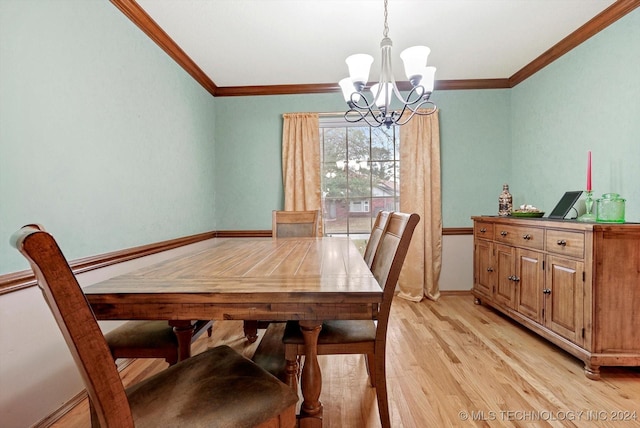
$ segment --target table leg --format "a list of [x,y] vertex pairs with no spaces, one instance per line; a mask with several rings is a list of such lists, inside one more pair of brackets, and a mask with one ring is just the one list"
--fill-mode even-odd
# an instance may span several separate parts
[[193,326],[191,321],[177,320],[169,320],[169,325],[173,327],[174,333],[176,334],[178,341],[178,361],[185,360],[191,356],[191,341],[193,333]]
[[322,379],[320,367],[317,358],[317,341],[322,325],[322,321],[301,321],[299,322],[305,345],[305,360],[301,377],[301,387],[303,399],[300,416],[299,428],[316,427],[321,427],[323,410],[322,405],[319,400],[322,384]]
[[245,320],[244,323],[243,327],[245,336],[249,342],[249,343],[253,343],[257,340],[258,336],[257,329],[258,331],[258,321],[256,320]]

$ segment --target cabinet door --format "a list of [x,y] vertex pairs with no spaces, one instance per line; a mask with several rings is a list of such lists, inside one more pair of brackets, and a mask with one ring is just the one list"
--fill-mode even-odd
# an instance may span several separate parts
[[497,271],[496,287],[494,297],[495,301],[509,308],[515,308],[516,285],[515,259],[515,248],[503,245],[496,245],[495,255],[496,259],[496,273]]
[[577,261],[554,256],[548,256],[547,260],[544,296],[544,324],[551,330],[579,345],[583,345],[584,339],[583,335],[584,287],[584,263]]
[[493,244],[490,242],[485,240],[477,239],[474,246],[474,256],[475,260],[474,267],[474,290],[492,299],[495,280],[495,270],[493,254]]
[[543,264],[544,257],[542,253],[534,251],[521,249],[517,249],[516,254],[516,279],[517,284],[516,291],[516,310],[520,313],[537,322],[540,322],[542,309],[544,277]]

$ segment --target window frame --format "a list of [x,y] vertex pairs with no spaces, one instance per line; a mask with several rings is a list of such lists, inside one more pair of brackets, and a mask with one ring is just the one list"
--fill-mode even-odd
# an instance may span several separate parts
[[[391,150],[386,150],[390,156],[383,158],[374,158],[375,140],[374,133],[382,128],[373,128],[361,123],[351,123],[346,121],[343,116],[330,116],[320,117],[319,123],[321,158],[321,194],[323,210],[323,229],[326,236],[346,236],[356,240],[368,239],[376,214],[382,210],[393,211],[398,209],[400,201],[400,183],[399,179],[400,157],[400,134],[398,126],[391,127]],[[346,213],[346,227],[344,231],[336,230],[331,231],[331,227],[327,227],[327,223],[329,211],[326,194],[326,179],[335,178],[335,174],[331,177],[325,177],[326,166],[335,160],[325,161],[325,132],[326,128],[345,128],[345,153],[344,166],[346,186],[346,195],[342,198],[332,198],[336,201],[343,200],[347,208]],[[392,184],[385,189],[370,171],[369,175],[368,195],[351,195],[349,184],[349,169],[350,157],[348,128],[368,128],[368,155],[366,161],[369,170],[378,164],[380,168],[394,168],[390,180],[384,181],[385,185]],[[368,214],[368,224],[364,221],[361,229],[355,229],[352,225],[354,214],[361,216]],[[352,202],[358,201],[362,203],[365,199],[368,203],[368,211],[352,212]],[[383,196],[374,196],[374,193],[383,193]],[[338,216],[332,216],[329,220],[339,218]],[[335,205],[330,211],[336,212]],[[388,133],[387,129],[382,129],[383,132]],[[388,201],[392,199],[392,207]],[[336,160],[337,165],[341,160]],[[365,223],[369,227],[364,227]]]

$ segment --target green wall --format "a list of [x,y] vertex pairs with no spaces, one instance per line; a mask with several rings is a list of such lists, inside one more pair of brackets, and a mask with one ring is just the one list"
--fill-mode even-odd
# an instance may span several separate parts
[[[436,91],[432,97],[440,109],[442,168],[443,227],[463,227],[471,225],[470,215],[497,214],[497,199],[504,183],[509,183],[515,205],[532,204],[549,213],[566,190],[580,190],[585,188],[587,150],[593,151],[593,193],[617,192],[626,198],[627,221],[640,221],[640,167],[640,77],[640,10],[636,10],[514,88],[501,90]],[[220,229],[268,229],[270,224],[269,211],[282,207],[281,150],[282,113],[302,111],[337,112],[345,110],[339,94],[221,98],[216,100],[216,154],[217,196],[216,217]]]
[[607,192],[619,193],[626,198],[626,221],[640,221],[640,101],[640,8],[626,16],[514,88],[511,93],[512,162],[513,168],[511,192],[514,196],[514,204],[531,203],[547,211],[551,211],[565,190],[584,190],[586,186],[587,151],[592,150],[593,178],[593,191],[598,197]]
[[[70,260],[211,230],[269,229],[271,210],[282,207],[281,150],[282,113],[303,111],[338,112],[345,110],[340,94],[213,98],[113,6],[104,0],[0,1],[0,233],[0,274],[28,268],[26,264],[7,243],[9,235],[26,222],[41,222],[58,237]],[[587,149],[593,151],[595,193],[618,192],[627,198],[627,221],[640,219],[640,169],[635,166],[640,157],[640,79],[636,76],[640,66],[640,10],[636,10],[511,90],[436,91],[432,97],[440,109],[444,227],[470,227],[470,215],[495,214],[502,183],[510,183],[515,204],[532,203],[549,212],[565,190],[583,189]]]
[[0,274],[29,268],[27,263],[8,243],[11,234],[25,223],[41,223],[56,236],[68,258],[74,259],[216,229],[214,212],[215,186],[214,162],[215,100],[208,93],[109,2],[68,0],[50,1],[1,0],[0,8]]
[[[346,109],[342,96],[335,94],[239,97],[220,98],[216,99],[216,202],[216,219],[221,230],[251,229],[269,229],[271,223],[270,212],[283,206],[281,159],[282,131],[282,114],[290,112],[340,112]],[[433,100],[440,110],[443,201],[443,223],[445,227],[470,226],[470,215],[497,212],[497,197],[511,173],[510,158],[511,154],[509,120],[509,90],[478,90],[474,91],[441,91],[434,93]]]

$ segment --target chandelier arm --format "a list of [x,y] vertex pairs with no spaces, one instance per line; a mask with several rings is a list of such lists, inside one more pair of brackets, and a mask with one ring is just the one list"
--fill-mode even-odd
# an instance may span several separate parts
[[[355,92],[351,94],[351,103],[353,104],[353,108],[361,110],[368,110],[370,111],[376,106],[375,101],[375,97],[370,104],[363,92]],[[364,100],[364,105],[361,105],[359,101],[354,101],[354,95],[357,95],[355,94],[359,94],[362,100]]]
[[391,53],[392,41],[386,36],[381,42],[381,70],[379,80],[378,92],[373,101],[377,104],[378,99],[382,94],[385,98],[384,103],[385,112],[390,111],[391,97],[387,89],[387,84],[391,85],[396,96],[401,98],[391,68]]
[[[418,114],[421,115],[427,115],[432,113],[436,108],[435,104],[431,101],[427,99],[428,100],[422,100],[417,106],[407,105],[406,108],[413,112]],[[418,110],[425,108],[424,107],[422,107],[426,105],[432,105],[431,109],[426,109],[429,111],[423,113]]]
[[[410,106],[405,104],[402,109],[403,110],[397,111],[393,111],[391,115],[389,116],[390,120],[388,127],[391,125],[397,125],[398,123],[402,118],[407,110],[408,110],[412,112],[408,119],[410,119],[415,113],[411,108]],[[402,123],[406,123],[406,121]]]
[[[385,115],[378,111],[378,112],[374,111],[370,106],[366,108],[360,108],[356,105],[353,105],[350,110],[345,113],[345,119],[350,122],[353,123],[363,120],[368,124],[373,127],[378,127],[383,124]],[[347,119],[347,115],[350,113],[357,113],[360,117],[354,120]],[[375,125],[369,118],[368,120],[369,115],[375,121]],[[379,120],[379,116],[383,120]]]
[[397,84],[394,77],[392,75],[389,80],[392,85],[393,89],[393,91],[397,99],[404,105],[408,104],[408,101],[411,95],[411,94],[415,92],[415,88],[412,88],[406,101],[405,100],[402,96],[399,89],[398,90]]
[[[405,120],[399,120],[403,117],[405,109],[403,109],[402,113],[394,123],[396,125],[401,126],[407,123],[412,119],[414,115],[427,116],[435,113],[437,108],[433,102],[427,100],[422,103],[414,109],[408,106],[407,105],[407,109],[412,112]],[[421,108],[424,104],[431,104],[433,108],[427,109],[427,111],[422,112],[417,109]]]
[[374,116],[374,122],[372,122],[366,117],[364,117],[364,121],[371,127],[373,128],[377,128],[383,125],[385,123],[383,122],[379,122]]
[[[432,101],[426,100],[424,102],[418,105],[415,109],[415,114],[416,114],[424,116],[432,114],[437,110],[437,107]],[[423,109],[427,111],[423,112],[422,112],[418,109]],[[424,107],[428,105],[432,106],[430,107]]]
[[[380,122],[377,118],[373,111],[370,109],[363,114],[362,111],[353,108],[345,112],[344,117],[347,122],[352,123],[356,123],[364,120],[369,126],[373,127],[377,127],[381,126],[384,122]],[[353,113],[357,113],[359,117],[354,119],[349,117],[348,115]],[[374,122],[370,121],[369,117],[370,115]]]
[[[402,102],[406,105],[413,105],[428,100],[430,93],[426,93],[422,85],[419,85],[412,88],[407,97],[406,102],[403,98]],[[411,100],[413,95],[416,96],[415,100]],[[426,100],[425,98],[426,95]]]
[[398,119],[394,124],[398,126],[401,126],[405,124],[410,121],[417,112],[412,110],[411,109],[411,113],[405,120],[401,121],[399,120],[402,116],[398,118]]

